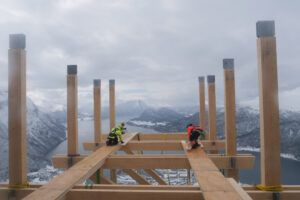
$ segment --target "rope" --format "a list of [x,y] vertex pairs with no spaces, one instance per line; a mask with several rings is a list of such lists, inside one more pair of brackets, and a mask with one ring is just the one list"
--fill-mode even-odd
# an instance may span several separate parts
[[28,188],[30,186],[28,181],[27,181],[23,184],[10,184],[9,183],[8,188]]
[[100,184],[100,169],[98,169],[97,172],[97,184]]
[[191,185],[191,176],[190,169],[187,169],[187,174],[188,178],[187,181],[188,185]]
[[266,186],[262,184],[257,184],[259,185],[251,185],[254,187],[260,190],[267,191],[283,191],[282,185],[268,186]]

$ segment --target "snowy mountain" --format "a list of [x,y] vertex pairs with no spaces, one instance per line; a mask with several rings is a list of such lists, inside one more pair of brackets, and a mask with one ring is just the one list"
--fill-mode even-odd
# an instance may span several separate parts
[[[50,161],[44,156],[52,149],[66,139],[66,134],[65,132],[66,128],[48,115],[40,111],[36,105],[27,97],[27,144],[28,166],[28,172],[36,171],[50,163]],[[2,160],[0,164],[0,180],[6,180],[8,177],[8,111],[8,105],[7,99],[8,95],[7,91],[0,91],[0,156]]]
[[168,108],[160,108],[158,109],[148,108],[138,117],[131,119],[128,123],[129,125],[133,125],[138,126],[150,128],[148,127],[164,127],[171,123],[180,119],[184,117],[184,115],[182,114],[180,114]]
[[[253,148],[255,149],[260,148],[260,132],[259,115],[259,111],[249,107],[237,106],[236,113],[236,117],[237,139],[238,147],[242,147]],[[280,121],[281,153],[293,155],[296,159],[300,160],[300,113],[291,111],[280,111]],[[143,114],[137,118],[131,119],[129,123],[136,126],[148,127],[150,126],[145,125],[145,122],[155,122],[152,126],[153,129],[160,132],[179,132],[186,131],[186,124],[191,123],[199,126],[199,114],[198,112],[190,116],[177,119],[172,118],[172,115],[168,115],[168,112],[160,115],[151,115],[151,118],[145,118]],[[218,139],[224,139],[224,108],[217,108],[217,133]]]

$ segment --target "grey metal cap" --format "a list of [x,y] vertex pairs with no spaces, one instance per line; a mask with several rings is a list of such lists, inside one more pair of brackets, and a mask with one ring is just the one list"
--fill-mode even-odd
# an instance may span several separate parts
[[113,80],[109,80],[109,85],[115,85],[115,80],[111,79]]
[[230,58],[228,59],[223,59],[223,68],[225,69],[229,69],[234,68],[234,59]]
[[12,49],[25,49],[26,47],[26,38],[25,34],[10,34],[9,37],[9,48]]
[[101,80],[99,79],[94,79],[93,82],[95,87],[100,87],[101,85]]
[[258,38],[261,37],[274,37],[275,35],[275,21],[273,20],[269,20],[271,21],[258,21],[256,24],[256,33]]
[[205,77],[203,76],[199,76],[198,78],[199,82],[204,82],[205,81]]
[[214,83],[215,81],[215,75],[208,75],[207,78],[207,82],[210,83]]
[[77,74],[77,65],[67,65],[67,74],[69,75],[73,75]]

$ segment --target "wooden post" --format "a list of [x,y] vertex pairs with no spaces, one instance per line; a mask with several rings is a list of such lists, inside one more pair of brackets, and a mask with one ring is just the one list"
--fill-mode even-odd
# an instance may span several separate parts
[[[226,155],[229,156],[236,156],[237,152],[236,137],[236,115],[235,94],[235,88],[234,67],[234,59],[223,59],[224,77],[224,83],[225,91],[224,95],[225,119],[225,125],[226,147]],[[226,177],[230,177],[234,178],[238,183],[238,169],[227,169],[229,170],[225,170]],[[235,168],[235,166],[232,166],[232,168]]]
[[101,125],[102,121],[101,120],[101,80],[99,79],[95,79],[93,83],[94,83],[94,142],[96,143],[100,143],[101,141],[102,134]]
[[110,129],[114,128],[116,125],[116,119],[115,115],[116,117],[115,110],[115,80],[109,80],[109,101],[110,117]]
[[[215,86],[215,76],[213,75],[208,75],[207,77],[208,89],[208,93],[209,111],[209,140],[215,140],[217,139],[216,132],[217,132],[216,127],[216,105]],[[210,153],[218,153],[218,151],[210,151]]]
[[[199,114],[200,120],[200,126],[205,132],[206,130],[206,115],[205,98],[205,81],[204,83],[205,77],[203,76],[199,77],[198,76],[199,84],[199,104],[200,110]],[[205,139],[208,139],[208,135],[205,135]]]
[[68,65],[67,68],[67,122],[68,142],[68,155],[70,156],[74,156],[78,155],[78,118],[77,120],[78,112],[78,99],[77,78],[77,65]]
[[[109,113],[110,119],[110,130],[116,126],[116,122],[115,105],[115,80],[109,80],[109,103],[110,115]],[[115,169],[111,169],[110,172],[110,177],[113,182],[117,183],[117,171]]]
[[274,21],[258,21],[256,25],[257,37],[258,64],[259,86],[260,117],[261,164],[261,184],[268,186],[281,185],[281,174],[280,151],[280,132],[279,115],[278,92],[277,63],[276,46],[275,29],[275,25]]
[[8,51],[8,71],[9,75],[8,80],[9,80],[8,87],[8,115],[9,149],[9,183],[13,188],[15,184],[16,185],[23,185],[27,183],[27,169],[26,126],[27,121],[26,120],[26,53],[25,48],[26,46],[25,35],[21,34],[11,34],[9,37],[9,44],[10,48]]

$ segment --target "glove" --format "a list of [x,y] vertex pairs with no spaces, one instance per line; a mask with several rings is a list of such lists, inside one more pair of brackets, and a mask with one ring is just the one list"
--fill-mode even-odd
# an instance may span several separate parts
[[125,142],[121,141],[121,145],[122,144]]

